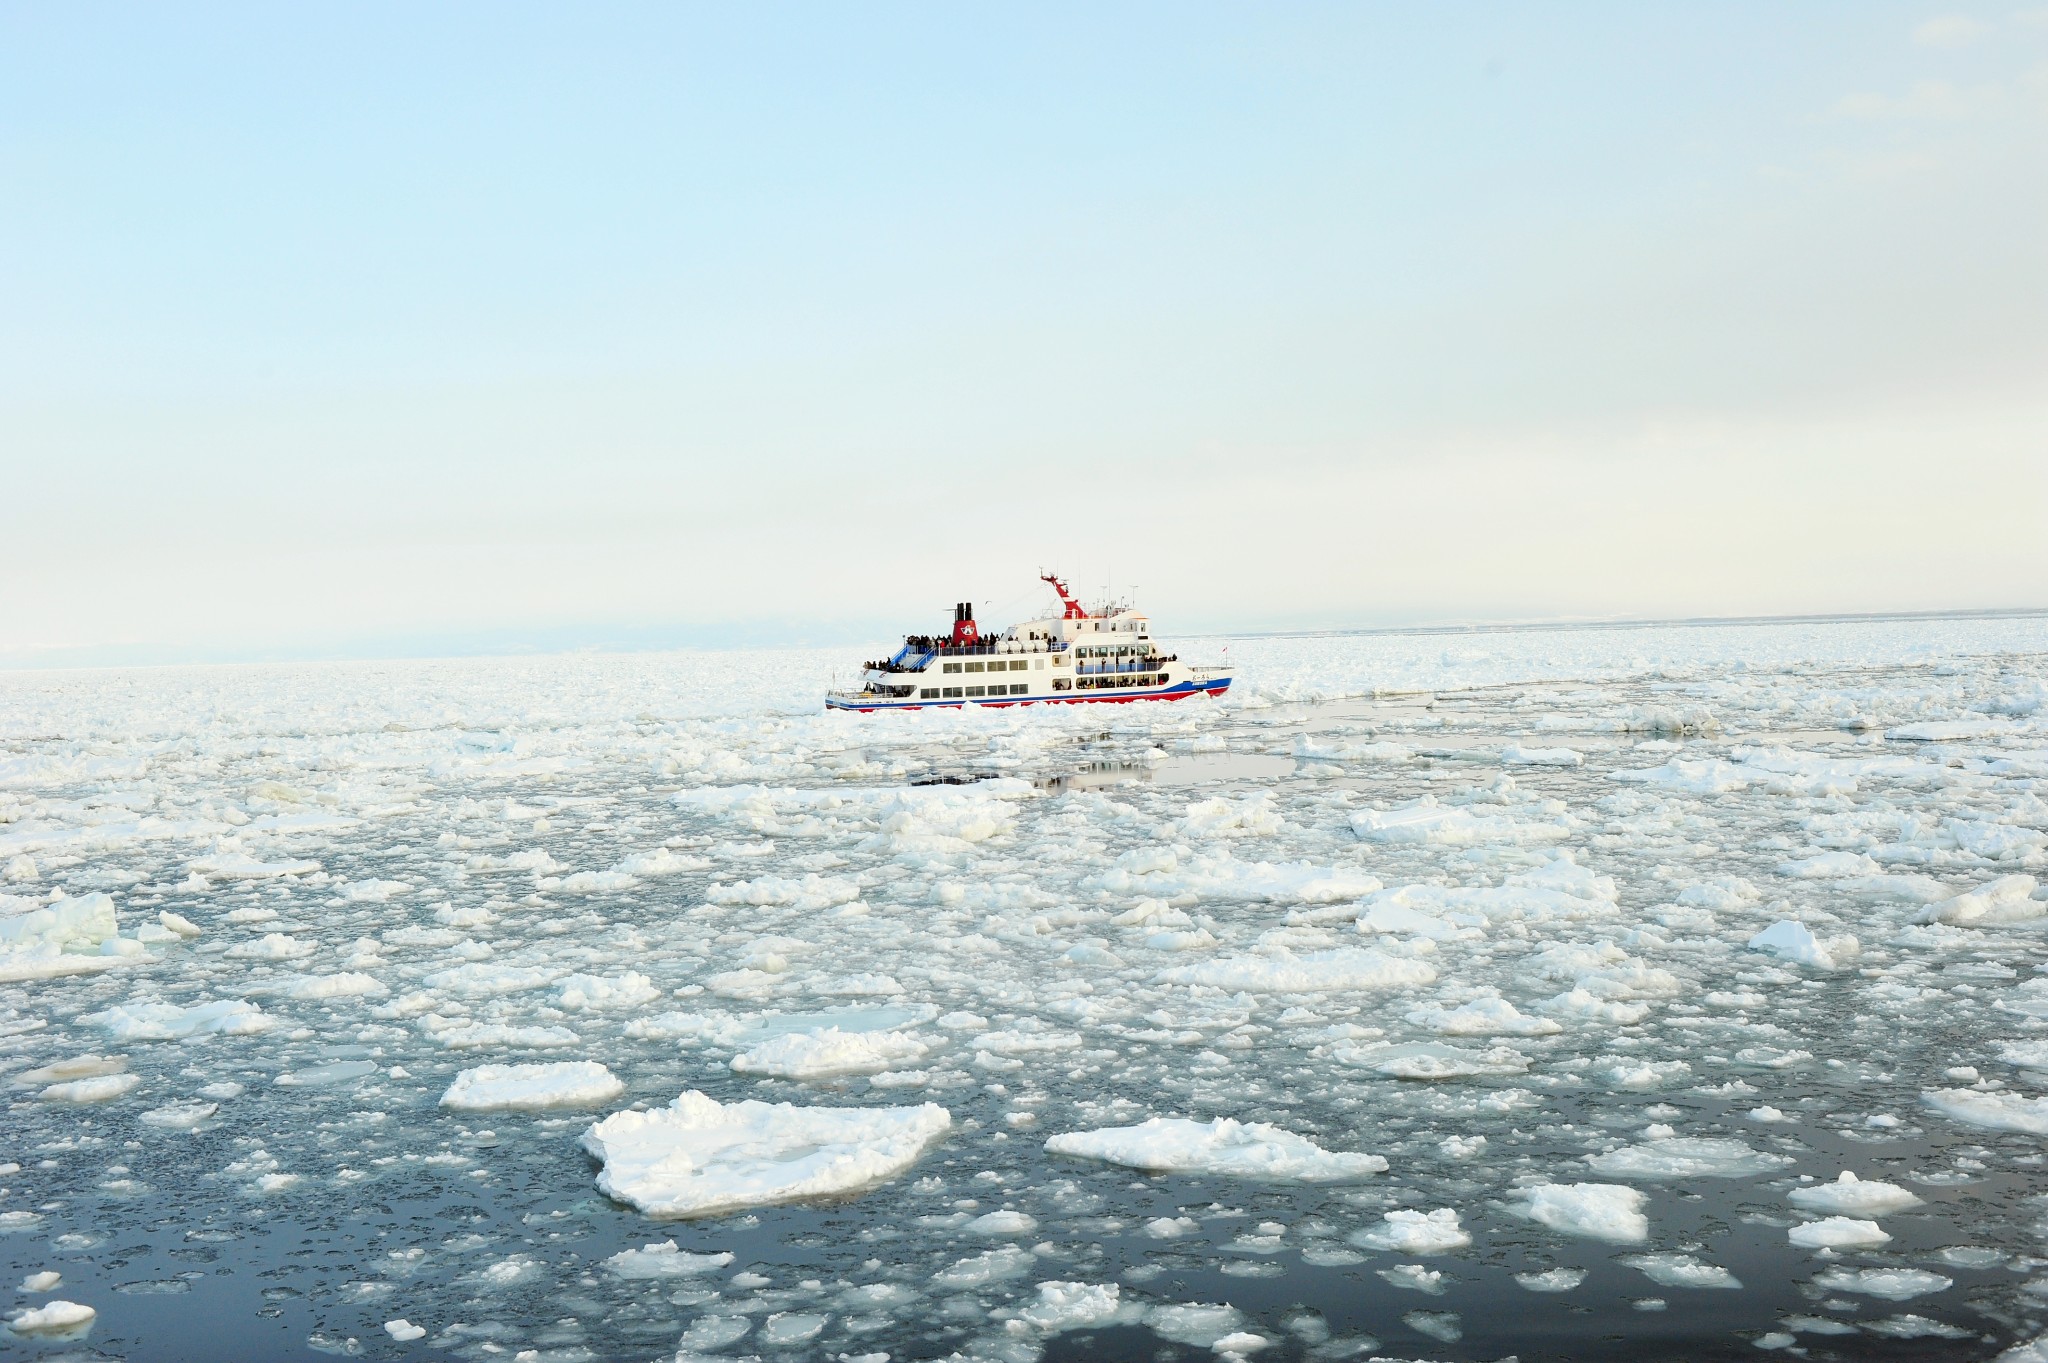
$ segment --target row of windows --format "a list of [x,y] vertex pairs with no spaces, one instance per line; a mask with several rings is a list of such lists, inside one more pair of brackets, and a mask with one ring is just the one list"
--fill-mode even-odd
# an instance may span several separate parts
[[[1013,683],[1006,685],[928,687],[919,689],[918,696],[921,700],[957,699],[1003,696],[1020,696],[1028,694],[1029,683]],[[1168,680],[1167,674],[1131,674],[1122,676],[1084,677],[1078,678],[1078,688],[1083,690],[1146,687],[1165,684]],[[1059,693],[1074,689],[1075,681],[1062,677],[1052,679],[1051,689]]]
[[1013,683],[1006,686],[997,685],[933,688],[922,688],[919,693],[919,699],[949,699],[1028,694],[1028,683]]
[[[942,664],[942,672],[947,673],[974,672],[991,671],[990,672],[1027,670],[1033,660],[1022,658],[1015,658],[1007,661],[1000,659],[986,661],[948,662]],[[1038,667],[1043,667],[1043,659],[1038,659]]]

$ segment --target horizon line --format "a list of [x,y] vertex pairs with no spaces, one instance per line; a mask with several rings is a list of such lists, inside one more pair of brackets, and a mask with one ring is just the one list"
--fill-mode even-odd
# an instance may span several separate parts
[[[820,648],[836,646],[836,641],[773,642],[729,636],[724,642],[685,643],[667,639],[638,646],[625,639],[551,645],[511,642],[515,635],[559,633],[576,627],[558,627],[554,630],[502,631],[502,638],[479,640],[477,647],[427,645],[422,647],[391,641],[368,645],[363,652],[297,651],[290,648],[246,650],[242,656],[193,657],[119,661],[81,661],[75,655],[118,650],[120,645],[50,649],[48,654],[73,654],[72,660],[0,655],[0,673],[109,671],[163,668],[280,666],[299,664],[454,661],[475,659],[676,652],[733,652],[754,649]],[[1943,620],[2048,618],[2048,605],[1975,608],[1658,617],[1557,617],[1529,620],[1453,620],[1407,625],[1338,625],[1276,630],[1220,630],[1177,635],[1189,639],[1276,639],[1329,637],[1466,635],[1664,628],[1723,628],[1764,625],[1878,623]],[[627,628],[627,634],[672,633],[664,627]],[[716,626],[704,628],[707,634],[731,633]]]

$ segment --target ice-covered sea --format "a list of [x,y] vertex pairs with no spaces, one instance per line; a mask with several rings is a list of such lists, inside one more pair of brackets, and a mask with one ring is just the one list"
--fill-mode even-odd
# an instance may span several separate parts
[[0,675],[0,1249],[8,1357],[226,1360],[345,1356],[487,1360],[1221,1358],[1989,1358],[2048,1329],[2048,811],[2048,619],[2036,618],[1226,641],[1239,683],[1223,702],[853,717],[817,710],[837,653],[765,652]]

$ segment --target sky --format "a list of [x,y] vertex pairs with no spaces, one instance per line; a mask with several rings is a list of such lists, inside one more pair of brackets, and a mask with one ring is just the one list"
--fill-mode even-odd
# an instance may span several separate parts
[[672,644],[865,641],[942,627],[965,598],[998,626],[1036,610],[1041,568],[1137,598],[1165,634],[1501,620],[2048,607],[2048,8],[1838,3],[759,5],[5,4],[0,25],[0,665]]

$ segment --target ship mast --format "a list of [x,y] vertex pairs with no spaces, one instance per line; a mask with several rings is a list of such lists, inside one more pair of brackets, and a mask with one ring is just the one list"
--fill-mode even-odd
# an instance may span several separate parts
[[1063,604],[1063,620],[1084,620],[1090,618],[1088,613],[1070,593],[1066,585],[1057,575],[1049,573],[1040,573],[1041,580],[1051,585]]

